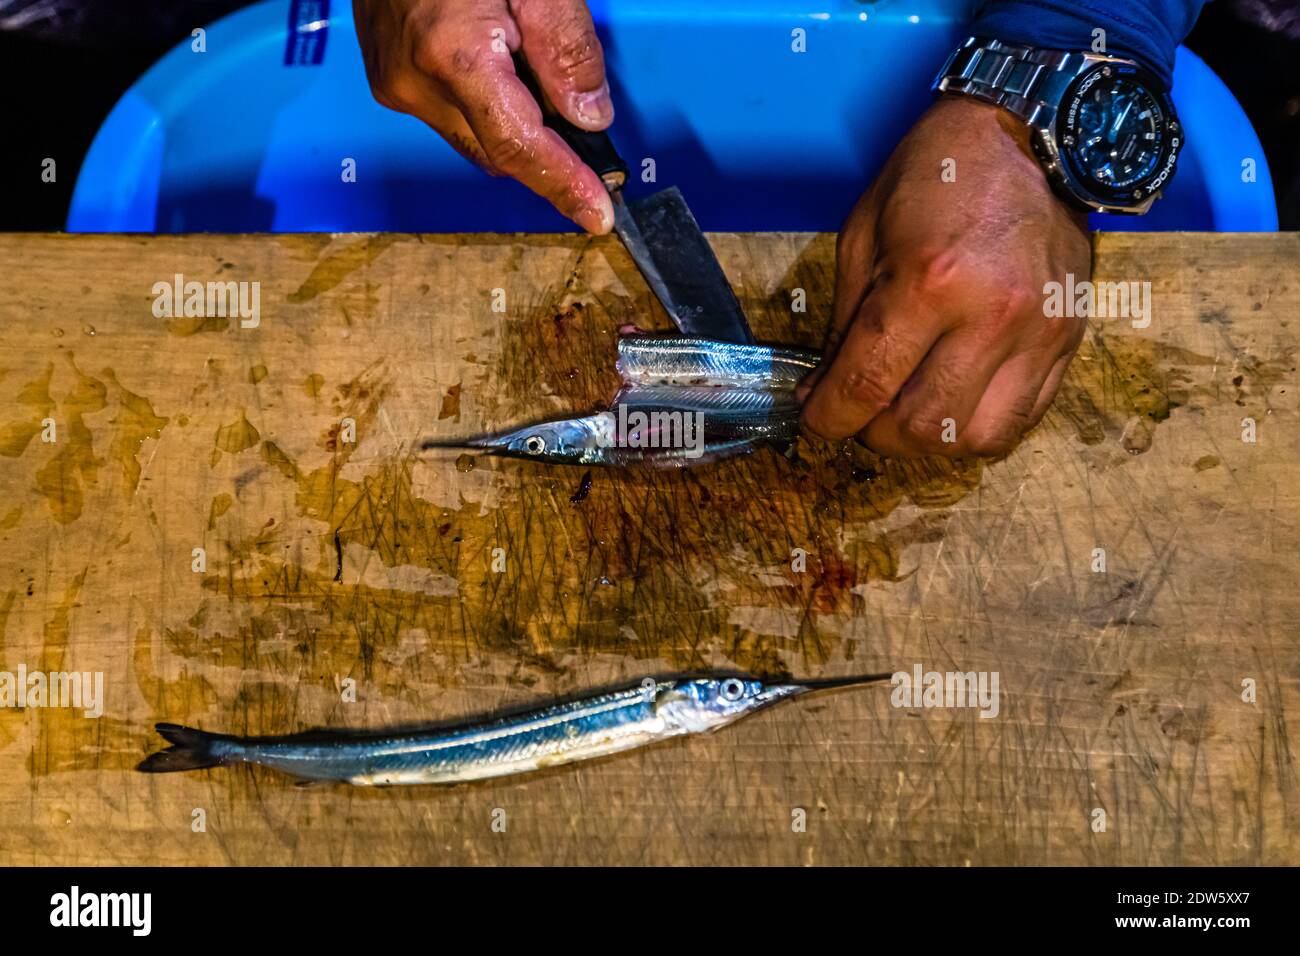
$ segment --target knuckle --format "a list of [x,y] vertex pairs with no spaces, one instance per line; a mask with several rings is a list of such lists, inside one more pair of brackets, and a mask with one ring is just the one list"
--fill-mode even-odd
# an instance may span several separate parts
[[950,448],[952,444],[943,442],[942,436],[949,423],[947,417],[940,417],[931,413],[921,413],[909,417],[900,423],[899,429],[901,438],[910,446],[931,453],[941,452],[946,448]]
[[391,110],[398,110],[399,108],[396,98],[389,93],[387,85],[379,82],[370,82],[370,91],[373,98],[382,106]]
[[405,74],[394,76],[383,76],[371,85],[372,96],[382,105],[390,109],[401,112],[410,112],[417,101],[418,83],[415,78]]
[[986,311],[990,320],[998,324],[1004,324],[1025,316],[1036,310],[1041,316],[1041,302],[1035,298],[1028,284],[1013,277],[1004,283],[990,284],[984,292]]
[[937,421],[949,416],[941,413],[941,409],[958,409],[967,406],[961,399],[966,398],[978,380],[975,358],[968,355],[945,355],[945,361],[927,362],[921,384],[925,391],[919,404],[922,417]]
[[477,52],[461,43],[444,29],[433,26],[418,33],[411,40],[411,63],[422,74],[441,81],[448,81],[469,71],[477,62]]
[[523,167],[527,162],[528,149],[521,140],[511,137],[507,137],[485,144],[485,154],[491,166],[503,172],[510,173]]
[[411,58],[412,65],[421,73],[431,76],[437,76],[442,72],[443,52],[432,37],[420,39],[414,46]]
[[954,302],[966,303],[975,310],[984,312],[992,321],[1005,322],[1036,312],[1041,313],[1042,306],[1039,291],[1019,270],[1002,266],[994,270],[983,255],[977,255],[966,249],[946,247],[923,249],[909,265],[911,283],[916,292],[927,301],[950,304]]
[[877,377],[862,369],[856,368],[848,371],[840,380],[838,390],[843,400],[856,405],[882,408],[889,405],[894,397],[887,386]]
[[501,172],[492,167],[484,151],[475,139],[457,130],[448,130],[443,135],[456,151],[490,175],[495,176],[501,176]]
[[603,59],[599,42],[594,32],[583,20],[575,18],[565,22],[557,32],[557,37],[553,51],[553,63],[563,81],[570,82],[585,78],[594,78],[594,74],[603,68]]
[[445,62],[449,65],[445,67],[446,73],[442,78],[451,81],[461,78],[474,72],[478,67],[482,54],[478,50],[462,47],[455,47]]
[[449,72],[448,65],[449,59],[459,56],[458,52],[448,54],[437,37],[430,36],[422,39],[415,45],[412,57],[412,63],[416,70],[429,77],[440,80],[447,76]]
[[956,246],[933,246],[920,249],[912,262],[916,283],[924,289],[943,290],[965,286],[972,277],[972,270],[963,249]]

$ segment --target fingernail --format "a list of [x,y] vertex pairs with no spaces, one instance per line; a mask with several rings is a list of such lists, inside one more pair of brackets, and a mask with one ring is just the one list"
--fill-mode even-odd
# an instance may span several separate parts
[[613,121],[614,110],[607,83],[599,91],[573,94],[571,100],[572,110],[580,123],[592,129],[603,129]]
[[589,233],[600,235],[610,232],[613,226],[613,214],[612,207],[608,201],[599,208],[585,206],[574,215],[573,220]]

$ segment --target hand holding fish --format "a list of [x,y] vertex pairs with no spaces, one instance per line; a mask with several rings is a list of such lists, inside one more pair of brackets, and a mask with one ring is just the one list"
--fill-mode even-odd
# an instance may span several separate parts
[[830,440],[856,436],[876,452],[897,457],[993,455],[1007,453],[1043,416],[1084,333],[1084,319],[1044,317],[1043,284],[1091,275],[1086,219],[1055,196],[1031,152],[1023,126],[995,107],[968,100],[940,100],[917,122],[852,212],[839,236],[833,325],[823,363],[800,388],[805,428]]
[[514,177],[591,233],[608,233],[613,225],[612,201],[600,179],[553,130],[544,127],[540,106],[516,73],[512,55],[522,51],[548,99],[567,120],[585,130],[603,130],[614,119],[602,51],[584,0],[354,0],[354,14],[371,90],[380,104],[423,120],[465,156],[493,174]]

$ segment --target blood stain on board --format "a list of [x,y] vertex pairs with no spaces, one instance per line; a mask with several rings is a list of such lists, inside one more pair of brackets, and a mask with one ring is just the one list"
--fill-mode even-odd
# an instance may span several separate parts
[[460,422],[460,404],[462,385],[458,383],[449,387],[442,400],[438,416],[438,421],[449,419]]

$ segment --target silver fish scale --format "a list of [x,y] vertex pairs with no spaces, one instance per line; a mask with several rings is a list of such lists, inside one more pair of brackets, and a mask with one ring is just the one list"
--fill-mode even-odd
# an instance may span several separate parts
[[614,752],[646,742],[636,731],[642,725],[646,735],[663,735],[663,721],[655,715],[654,695],[638,687],[564,704],[460,730],[353,740],[341,744],[282,742],[246,745],[231,754],[238,759],[264,764],[307,779],[340,780],[373,784],[425,782],[452,782],[496,776],[582,758],[586,751]]
[[791,389],[820,363],[820,355],[810,351],[790,348],[740,344],[685,337],[625,336],[619,339],[617,368],[625,383],[727,386],[740,388]]
[[742,388],[671,385],[633,385],[620,391],[614,401],[615,408],[621,404],[633,408],[658,408],[710,412],[735,417],[765,417],[788,410],[798,411],[799,405],[791,393],[754,390]]
[[615,398],[614,405],[645,412],[680,412],[701,414],[704,432],[711,437],[792,439],[798,432],[800,407],[792,392],[755,390],[743,388],[666,385],[634,385],[625,387]]

